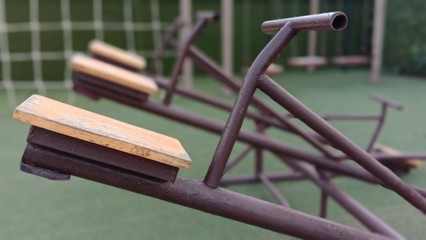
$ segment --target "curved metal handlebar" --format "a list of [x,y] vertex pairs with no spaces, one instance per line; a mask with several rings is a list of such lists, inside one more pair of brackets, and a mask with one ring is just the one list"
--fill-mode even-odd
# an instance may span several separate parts
[[310,30],[329,30],[342,31],[347,26],[348,20],[346,14],[337,10],[336,12],[332,12],[310,15],[288,18],[266,21],[262,23],[261,28],[262,32],[269,34],[274,34],[278,32],[286,23],[291,22],[293,30],[299,31]]
[[[245,77],[240,89],[239,93],[213,157],[211,164],[205,177],[204,182],[209,188],[215,188],[219,185],[220,179],[223,174],[225,167],[241,128],[246,113],[252,97],[257,88],[264,92],[276,102],[311,128],[376,177],[385,186],[391,189],[415,207],[426,214],[426,199],[414,189],[405,184],[404,182],[370,155],[350,140],[287,92],[280,86],[263,74],[267,68],[298,32],[305,30],[319,30],[323,29],[334,30],[343,30],[347,24],[347,18],[345,14],[341,12],[331,12],[333,13],[318,14],[266,22],[262,26],[263,32],[276,33],[275,35],[259,54],[254,61]],[[391,233],[395,238],[400,239],[395,234]]]
[[198,11],[197,13],[197,17],[198,19],[203,18],[208,20],[209,21],[216,21],[220,19],[220,15],[216,12],[212,11]]
[[389,107],[390,107],[397,110],[402,110],[403,108],[402,104],[396,101],[390,99],[378,94],[379,93],[374,93],[370,95],[371,99],[380,103],[385,104]]
[[341,30],[345,28],[347,24],[347,16],[342,12],[332,12],[328,13],[318,14],[264,22],[261,29],[270,29],[266,32],[275,33],[275,35],[259,54],[248,71],[240,88],[238,96],[233,108],[230,114],[224,131],[219,142],[204,181],[207,186],[214,189],[218,186],[228,159],[230,155],[240,129],[249,104],[254,93],[258,85],[260,77],[271,63],[288,44],[291,40],[299,31],[304,30],[330,29],[334,30],[338,29]]

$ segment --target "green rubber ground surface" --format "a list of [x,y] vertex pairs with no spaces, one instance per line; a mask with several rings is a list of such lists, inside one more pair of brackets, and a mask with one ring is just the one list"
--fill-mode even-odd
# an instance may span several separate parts
[[[45,240],[62,239],[127,239],[173,239],[177,240],[204,239],[292,239],[276,233],[136,194],[74,177],[69,182],[54,182],[19,172],[19,161],[25,146],[25,137],[30,126],[11,120],[12,109],[7,106],[5,93],[0,92],[0,239],[41,239]],[[376,92],[405,104],[403,112],[391,111],[378,142],[406,151],[426,150],[426,80],[388,75],[384,75],[379,85],[369,85],[367,72],[354,70],[345,72],[338,71],[320,71],[314,75],[301,72],[290,72],[278,77],[277,81],[314,110],[320,113],[376,113],[380,111],[379,105],[369,99],[369,93]],[[103,100],[97,103],[77,95],[74,105],[149,129],[179,138],[193,160],[193,167],[189,170],[180,172],[181,176],[188,178],[203,178],[217,143],[218,137],[169,120]],[[343,178],[333,181],[408,239],[424,239],[424,229],[426,217],[392,192],[347,178]],[[318,214],[319,190],[307,181],[276,184],[293,208],[312,214]],[[335,126],[361,146],[365,146],[375,125],[363,122],[336,122]],[[194,103],[189,100],[177,98],[173,104],[226,121],[226,114]],[[330,200],[329,218],[338,222],[361,228],[360,224]],[[274,200],[260,184],[229,187],[233,190],[269,201]],[[204,77],[197,79],[196,88],[207,89],[212,93],[232,102],[232,98],[221,95],[222,89],[209,79]],[[411,185],[426,187],[426,166],[403,177]],[[230,174],[246,173],[252,171],[251,155]],[[63,101],[67,101],[68,93],[63,91],[48,91],[46,96]],[[293,137],[269,131],[284,141],[304,147],[303,143]],[[267,169],[286,170],[283,166],[272,157],[267,156]],[[18,103],[33,93],[21,91],[18,95]],[[253,128],[252,123],[246,123],[245,128]],[[244,146],[237,145],[235,153]]]

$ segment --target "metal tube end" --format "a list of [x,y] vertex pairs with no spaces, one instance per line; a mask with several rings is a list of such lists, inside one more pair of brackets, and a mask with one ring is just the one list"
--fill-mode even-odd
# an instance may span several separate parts
[[329,30],[340,31],[346,28],[348,21],[346,14],[340,11],[330,12],[310,15],[287,18],[267,21],[263,22],[261,26],[262,32],[269,34],[274,34],[278,32],[285,24],[290,23],[295,31],[318,30]]
[[345,29],[348,23],[348,19],[345,13],[338,11],[340,12],[334,12],[331,16],[331,26],[333,30],[337,31],[341,31]]

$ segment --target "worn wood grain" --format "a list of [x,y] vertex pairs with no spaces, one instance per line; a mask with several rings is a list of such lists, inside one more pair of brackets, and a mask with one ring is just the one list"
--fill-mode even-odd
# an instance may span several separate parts
[[156,83],[151,79],[147,77],[118,67],[95,59],[90,58],[81,54],[78,54],[73,56],[71,60],[71,64],[73,69],[105,80],[143,92],[150,95],[154,94],[158,92],[158,87]]
[[72,106],[38,95],[33,95],[15,109],[13,114],[13,118],[32,125],[75,138],[107,147],[120,151],[139,156],[168,165],[188,169],[191,164],[191,160],[182,145],[177,139],[135,126],[110,118]]

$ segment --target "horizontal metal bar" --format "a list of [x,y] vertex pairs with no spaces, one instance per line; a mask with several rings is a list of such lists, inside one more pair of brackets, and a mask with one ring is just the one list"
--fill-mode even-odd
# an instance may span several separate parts
[[380,95],[376,93],[374,93],[370,96],[371,98],[371,99],[381,103],[385,104],[390,107],[397,110],[402,110],[403,108],[402,104],[398,102]]

